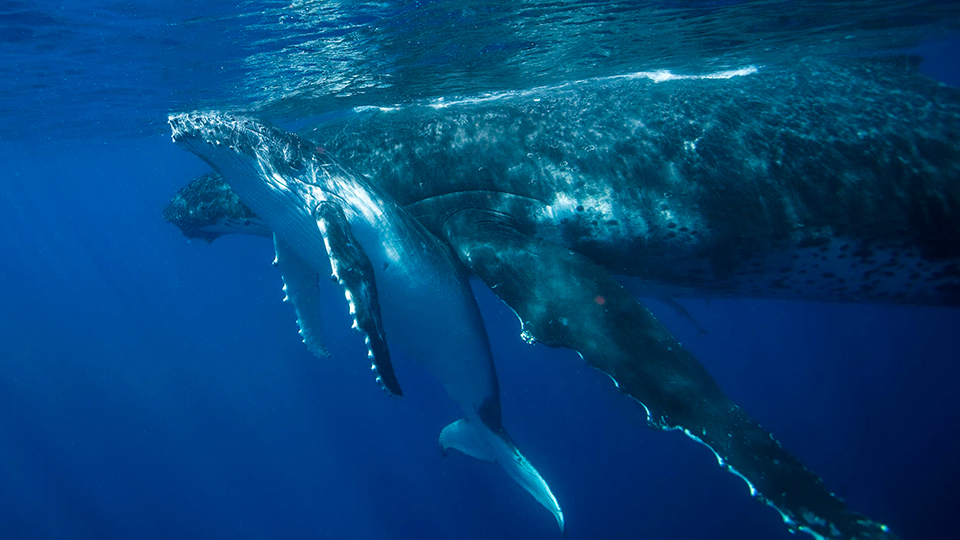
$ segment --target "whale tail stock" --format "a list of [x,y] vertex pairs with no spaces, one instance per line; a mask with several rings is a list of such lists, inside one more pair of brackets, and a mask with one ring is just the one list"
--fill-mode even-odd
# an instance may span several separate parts
[[778,510],[789,530],[807,533],[819,539],[895,539],[886,526],[851,511],[771,435],[728,398],[696,358],[680,344],[660,322],[601,267],[570,249],[511,230],[499,235],[509,224],[490,225],[499,218],[482,210],[462,212],[444,222],[443,233],[461,259],[485,284],[496,285],[495,293],[519,315],[525,334],[550,347],[568,347],[578,352],[587,364],[611,376],[619,390],[643,405],[650,426],[663,430],[677,430],[712,449],[722,467],[746,480],[752,496]]
[[542,505],[554,515],[563,534],[564,530],[564,517],[557,501],[547,484],[538,472],[516,447],[504,431],[495,433],[480,422],[472,422],[465,418],[447,425],[442,431],[439,440],[441,451],[445,457],[448,449],[454,449],[478,460],[498,463],[506,473]]

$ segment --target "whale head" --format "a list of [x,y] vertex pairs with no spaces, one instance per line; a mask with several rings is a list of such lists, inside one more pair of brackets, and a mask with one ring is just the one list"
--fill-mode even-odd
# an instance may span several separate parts
[[162,213],[163,219],[179,228],[185,237],[210,242],[226,234],[248,234],[258,236],[271,237],[272,233],[264,222],[248,207],[243,203],[225,180],[217,173],[212,171],[198,177],[193,181],[176,192]]
[[[310,243],[316,230],[315,211],[322,203],[329,203],[343,209],[350,223],[368,225],[373,231],[386,231],[396,227],[384,210],[384,195],[368,183],[364,178],[345,167],[334,158],[300,137],[262,121],[233,113],[206,111],[171,115],[169,119],[174,142],[199,156],[220,172],[242,201],[275,232],[285,231],[282,236],[290,242]],[[302,233],[309,230],[311,238],[302,237]]]
[[312,151],[306,142],[267,123],[231,113],[210,111],[173,114],[169,119],[174,142],[199,156],[220,172],[240,198],[256,211],[256,207],[275,207],[281,199],[289,206],[296,203],[299,207],[311,202],[313,207],[326,197],[322,188],[332,173],[327,169],[338,168],[331,161]]
[[331,275],[342,285],[354,322],[353,327],[364,334],[372,370],[383,389],[394,395],[403,395],[394,373],[382,326],[375,274],[367,250],[380,251],[378,232],[391,230],[384,217],[385,202],[371,195],[362,179],[298,137],[259,120],[224,112],[195,112],[172,115],[169,119],[174,142],[196,154],[218,171],[240,199],[274,234],[277,252],[276,264],[283,275],[287,298],[295,307],[306,346],[323,357],[324,349],[318,335],[317,278],[324,274]]

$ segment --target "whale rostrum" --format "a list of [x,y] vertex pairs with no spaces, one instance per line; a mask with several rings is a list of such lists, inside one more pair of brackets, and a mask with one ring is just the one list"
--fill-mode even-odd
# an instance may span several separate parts
[[[689,77],[660,82],[642,74],[574,82],[522,92],[360,109],[333,116],[292,135],[254,120],[212,112],[173,117],[175,141],[195,151],[224,175],[207,176],[178,192],[164,214],[187,236],[208,240],[230,232],[280,236],[319,274],[331,262],[347,256],[320,250],[319,255],[305,254],[303,244],[317,241],[281,233],[273,223],[307,230],[303,199],[282,196],[282,189],[262,196],[282,217],[267,216],[237,186],[240,174],[286,185],[289,177],[308,183],[334,169],[373,195],[335,201],[373,267],[387,344],[405,338],[393,329],[389,312],[405,287],[415,286],[425,267],[418,257],[450,254],[450,275],[473,273],[520,317],[523,339],[577,351],[586,363],[610,375],[621,391],[643,405],[650,426],[680,431],[714,451],[721,466],[747,481],[751,494],[777,510],[789,528],[818,538],[893,538],[887,527],[850,510],[810,472],[720,390],[701,364],[653,316],[635,296],[671,297],[694,295],[960,305],[960,92],[921,77],[908,64],[866,59],[829,62],[808,60],[790,68],[749,70],[736,77]],[[471,442],[484,438],[486,425],[467,414],[467,424],[450,424],[441,435],[441,446],[503,464],[497,449]],[[428,247],[389,258],[391,234],[369,240],[372,231],[415,231]],[[273,148],[273,168],[239,171],[237,163],[259,162],[251,148]],[[465,346],[488,348],[481,323],[466,326]],[[258,125],[257,135],[236,136],[236,124]],[[418,322],[422,336],[434,322],[426,312]],[[473,305],[472,300],[451,302],[437,310]],[[205,132],[203,150],[190,140]],[[402,221],[383,220],[404,210]],[[390,281],[400,274],[414,285]],[[533,496],[550,509],[552,499]]]
[[275,238],[278,266],[284,274],[285,291],[295,308],[304,340],[315,353],[324,350],[315,335],[318,306],[316,300],[318,275],[329,273],[342,286],[356,329],[363,333],[377,380],[389,394],[402,395],[391,361],[386,339],[429,368],[440,379],[451,398],[461,407],[465,417],[446,427],[439,438],[443,451],[452,448],[478,459],[496,462],[554,516],[561,530],[564,526],[563,514],[547,483],[515,446],[502,425],[499,386],[485,329],[465,272],[450,250],[386,195],[329,157],[316,152],[299,137],[250,118],[210,112],[170,116],[174,141],[201,157],[222,174],[236,193],[272,231]]

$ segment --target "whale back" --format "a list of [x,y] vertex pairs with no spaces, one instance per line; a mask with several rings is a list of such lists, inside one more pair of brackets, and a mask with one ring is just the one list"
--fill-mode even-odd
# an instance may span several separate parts
[[[570,248],[627,280],[634,291],[647,296],[753,297],[853,302],[884,302],[941,305],[960,305],[960,148],[960,91],[924,78],[909,65],[892,61],[825,62],[808,60],[788,70],[763,69],[714,77],[658,79],[647,74],[594,80],[473,99],[437,101],[392,108],[362,108],[304,130],[305,136],[388,193],[438,237],[450,216],[479,208],[499,217],[490,234],[526,234]],[[232,231],[257,232],[234,219]]]

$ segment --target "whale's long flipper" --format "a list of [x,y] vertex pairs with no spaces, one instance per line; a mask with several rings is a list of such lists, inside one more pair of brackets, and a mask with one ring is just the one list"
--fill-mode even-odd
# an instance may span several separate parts
[[376,379],[385,391],[395,396],[402,396],[402,392],[395,374],[386,341],[381,318],[379,302],[373,268],[368,257],[352,234],[342,208],[332,203],[324,202],[317,206],[315,213],[318,227],[323,237],[324,244],[329,255],[334,277],[344,289],[351,314],[354,318],[354,328],[363,333],[368,350],[368,357],[372,363],[372,370],[376,372]]
[[555,347],[567,347],[576,350],[588,364],[608,374],[622,391],[644,405],[651,426],[666,430],[678,430],[713,449],[722,467],[744,478],[753,495],[777,509],[790,529],[823,538],[892,538],[886,527],[848,510],[842,501],[825,489],[822,482],[724,394],[700,363],[655,319],[653,315],[594,262],[566,248],[519,233],[490,211],[462,211],[445,221],[444,234],[463,262],[521,317],[524,337]]
[[274,235],[275,252],[276,254],[274,264],[280,271],[284,284],[283,289],[286,295],[284,301],[290,303],[294,308],[296,314],[299,331],[308,350],[319,357],[330,357],[322,339],[320,317],[318,273],[305,262],[297,253],[278,237]]

